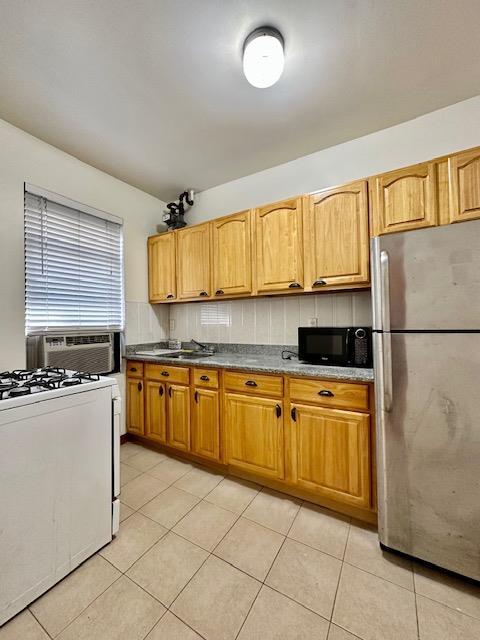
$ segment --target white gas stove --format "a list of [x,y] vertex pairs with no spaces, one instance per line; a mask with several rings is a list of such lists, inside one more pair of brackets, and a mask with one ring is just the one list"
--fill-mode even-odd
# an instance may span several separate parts
[[47,367],[42,369],[13,371],[0,373],[0,617],[0,626],[110,541],[118,530],[119,516],[119,492],[120,398],[115,379],[98,375]]

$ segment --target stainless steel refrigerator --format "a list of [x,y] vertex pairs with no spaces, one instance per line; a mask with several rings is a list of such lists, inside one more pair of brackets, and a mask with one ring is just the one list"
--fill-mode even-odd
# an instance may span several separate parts
[[382,545],[480,581],[480,220],[378,237],[372,240],[373,315],[376,398],[379,534]]

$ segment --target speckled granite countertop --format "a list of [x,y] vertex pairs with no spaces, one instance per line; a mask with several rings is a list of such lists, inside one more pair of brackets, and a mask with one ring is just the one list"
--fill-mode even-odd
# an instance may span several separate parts
[[326,379],[365,382],[372,382],[374,378],[373,369],[362,368],[340,367],[313,365],[300,363],[296,360],[285,360],[278,356],[243,353],[216,353],[212,356],[208,356],[201,358],[186,358],[178,359],[160,356],[150,356],[127,353],[127,359],[155,363],[168,364],[172,366],[188,366],[220,368],[309,377],[317,377]]

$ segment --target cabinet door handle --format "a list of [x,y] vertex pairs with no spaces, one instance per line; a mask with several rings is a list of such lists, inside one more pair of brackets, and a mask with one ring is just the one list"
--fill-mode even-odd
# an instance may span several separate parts
[[171,299],[175,298],[175,295],[171,293],[167,294],[166,297],[167,299]]
[[164,394],[164,389],[163,385],[160,385],[159,388],[159,395],[162,397]]
[[209,377],[206,375],[202,375],[201,377],[200,375],[200,380],[205,381],[209,381]]
[[169,375],[170,375],[168,371],[162,371],[161,374],[162,376],[169,377]]
[[172,397],[172,389],[170,386],[168,390],[169,396],[170,397]]
[[202,291],[198,294],[203,297],[208,296],[208,293],[206,291]]
[[137,368],[133,367],[131,367],[130,370],[132,372],[137,372]]
[[334,397],[334,393],[329,390],[322,390],[318,392],[319,397],[320,396],[327,397]]
[[196,403],[198,403],[198,391],[195,391],[194,398]]
[[142,383],[140,382],[138,382],[137,386],[139,393],[142,389]]
[[247,380],[245,383],[246,386],[256,387],[258,386],[256,382],[252,380]]
[[294,422],[296,422],[297,418],[297,411],[295,407],[294,406],[291,410],[291,417]]
[[280,418],[282,414],[282,410],[280,405],[278,404],[275,405],[275,409],[276,417],[279,418]]
[[325,280],[321,279],[318,279],[313,282],[312,286],[323,286],[327,285],[327,282]]
[[215,295],[224,295],[224,291],[220,289],[218,289],[215,293]]
[[301,288],[301,285],[297,282],[291,282],[293,283],[289,284],[289,288]]

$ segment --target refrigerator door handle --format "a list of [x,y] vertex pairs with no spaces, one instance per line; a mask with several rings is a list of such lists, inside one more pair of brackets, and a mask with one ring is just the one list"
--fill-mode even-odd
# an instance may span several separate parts
[[393,401],[392,366],[391,337],[391,333],[385,333],[382,335],[383,339],[383,356],[382,360],[383,376],[383,408],[386,413],[392,411]]
[[383,332],[383,355],[382,360],[383,376],[383,407],[385,412],[390,412],[392,408],[393,400],[392,367],[392,362],[390,324],[390,298],[389,275],[389,253],[385,250],[380,251],[380,279],[381,301],[381,321]]
[[382,330],[388,332],[390,331],[390,299],[389,276],[389,253],[385,250],[380,251],[380,298],[381,310],[380,308],[381,318]]

